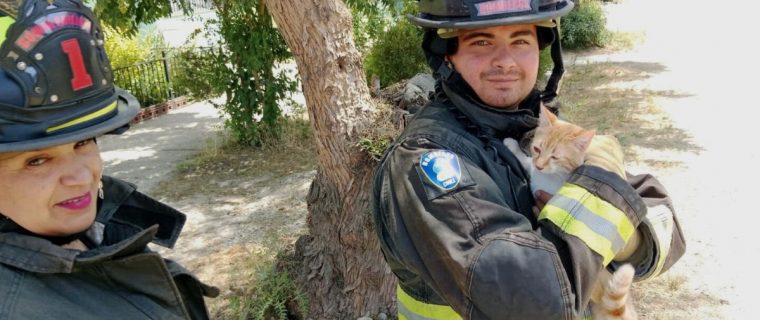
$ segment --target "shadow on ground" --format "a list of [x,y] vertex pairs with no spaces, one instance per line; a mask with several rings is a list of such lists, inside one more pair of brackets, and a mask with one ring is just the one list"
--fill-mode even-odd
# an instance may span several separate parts
[[160,180],[167,176],[174,170],[176,163],[202,151],[205,143],[198,143],[198,132],[204,132],[203,137],[208,140],[213,140],[220,128],[220,121],[217,117],[181,111],[167,114],[137,125],[122,135],[118,136],[105,136],[99,140],[106,173],[137,184],[140,190],[144,192],[150,192]]
[[306,195],[316,172],[315,151],[309,131],[304,130],[309,123],[302,123],[291,128],[294,133],[285,135],[292,139],[285,139],[273,147],[254,147],[240,146],[230,143],[214,148],[208,148],[179,164],[176,169],[156,186],[153,195],[187,214],[188,219],[182,234],[173,250],[156,249],[169,258],[178,260],[202,280],[219,287],[221,291],[220,298],[206,300],[215,319],[238,318],[227,315],[241,297],[245,296],[255,284],[256,270],[270,261],[276,251],[295,242],[299,236],[305,233],[307,212]]
[[617,136],[626,151],[626,158],[632,161],[640,161],[660,166],[681,166],[681,161],[648,159],[640,150],[673,151],[699,154],[703,149],[688,132],[674,126],[668,116],[658,104],[658,99],[677,99],[691,97],[691,94],[665,90],[655,90],[637,85],[659,73],[667,71],[664,64],[626,61],[624,62],[590,62],[568,66],[563,83],[562,97],[561,101],[563,113],[569,120],[586,128],[595,128],[599,133]]

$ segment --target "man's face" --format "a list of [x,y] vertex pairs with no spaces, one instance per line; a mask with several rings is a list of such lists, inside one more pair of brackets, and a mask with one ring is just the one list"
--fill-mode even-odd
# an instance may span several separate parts
[[458,49],[455,55],[448,56],[449,60],[472,88],[481,100],[492,107],[501,108],[515,108],[531,91],[535,86],[539,62],[539,51],[535,25],[509,25],[462,31],[458,37]]

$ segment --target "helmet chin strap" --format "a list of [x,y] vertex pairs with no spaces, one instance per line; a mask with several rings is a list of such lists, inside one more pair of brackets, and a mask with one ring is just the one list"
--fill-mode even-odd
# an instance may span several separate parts
[[551,102],[558,96],[562,77],[565,71],[562,56],[561,41],[558,26],[552,28],[555,39],[551,46],[550,52],[553,64],[552,72],[544,90],[541,95],[541,101],[548,105]]

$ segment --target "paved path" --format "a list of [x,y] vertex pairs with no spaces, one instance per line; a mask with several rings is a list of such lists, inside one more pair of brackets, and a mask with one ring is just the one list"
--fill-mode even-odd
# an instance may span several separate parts
[[157,184],[161,180],[176,168],[177,163],[191,156],[200,152],[210,143],[219,142],[219,133],[222,128],[222,121],[216,109],[209,102],[196,102],[181,108],[173,110],[156,118],[144,121],[135,125],[128,131],[121,135],[107,135],[100,138],[99,143],[105,167],[105,174],[114,176],[136,184],[141,191],[149,193]]
[[758,141],[757,98],[758,69],[756,46],[756,13],[760,4],[754,1],[718,2],[698,2],[683,0],[623,0],[621,4],[606,5],[610,27],[623,31],[637,31],[646,33],[646,42],[635,51],[616,55],[595,57],[599,60],[649,62],[661,64],[665,71],[652,74],[649,79],[623,85],[644,89],[676,91],[676,97],[658,97],[656,103],[665,109],[677,128],[684,130],[692,137],[690,141],[703,149],[697,152],[668,152],[665,156],[684,163],[681,167],[657,173],[672,193],[687,240],[687,254],[671,272],[687,276],[687,289],[724,300],[726,305],[718,307],[718,314],[701,317],[705,319],[757,319],[756,302],[760,280],[757,261],[760,251],[760,214],[754,201],[758,196],[760,150]]

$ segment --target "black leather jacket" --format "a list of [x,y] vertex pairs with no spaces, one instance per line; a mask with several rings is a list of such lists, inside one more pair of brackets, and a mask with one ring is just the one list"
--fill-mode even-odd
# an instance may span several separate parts
[[[550,220],[537,220],[531,211],[534,204],[526,174],[515,157],[502,143],[504,137],[519,139],[537,125],[538,104],[512,111],[497,110],[463,97],[444,86],[434,99],[416,115],[383,157],[376,172],[373,199],[376,227],[386,261],[399,280],[400,287],[414,299],[426,303],[450,306],[465,319],[575,319],[584,314],[591,290],[599,272],[605,267],[604,259],[584,242]],[[583,165],[567,181],[588,191],[588,197],[603,200],[618,208],[633,228],[637,227],[647,213],[647,204],[630,183],[600,168]],[[648,237],[632,261],[639,276],[651,274],[657,250]],[[452,174],[435,177],[428,160],[436,155],[454,156],[458,162],[448,171],[459,171],[459,178]],[[684,252],[680,250],[669,250],[676,257],[669,260],[665,270]]]
[[105,199],[98,202],[98,211],[95,222],[82,240],[95,247],[86,251],[67,250],[48,240],[29,234],[10,220],[0,221],[0,293],[0,319],[209,319],[203,296],[218,296],[218,289],[203,284],[180,265],[148,249],[147,244],[151,242],[169,247],[173,246],[184,224],[185,215],[136,191],[134,186],[125,182],[103,176]]

